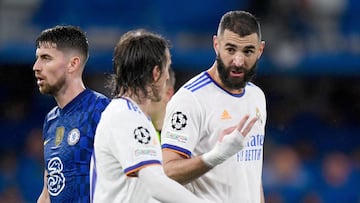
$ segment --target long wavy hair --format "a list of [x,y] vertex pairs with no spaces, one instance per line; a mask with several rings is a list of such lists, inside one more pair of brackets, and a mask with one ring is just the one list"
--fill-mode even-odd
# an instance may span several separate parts
[[167,61],[166,50],[170,48],[170,44],[166,39],[159,35],[142,29],[133,30],[126,33],[120,38],[114,50],[113,59],[113,68],[114,74],[112,77],[112,96],[117,97],[122,96],[125,94],[130,94],[133,96],[138,97],[142,95],[147,98],[149,93],[147,89],[153,82],[153,70],[155,66],[158,66],[163,74]]

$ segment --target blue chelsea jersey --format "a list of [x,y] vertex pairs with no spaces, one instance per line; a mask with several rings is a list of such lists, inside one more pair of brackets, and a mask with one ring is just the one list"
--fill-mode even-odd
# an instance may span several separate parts
[[90,202],[90,180],[89,175],[90,161],[93,150],[94,137],[97,125],[100,119],[101,114],[110,101],[106,96],[91,90],[86,89],[76,97],[62,109],[56,107],[50,111],[46,117],[43,128],[44,142],[44,149],[45,167],[48,173],[47,186],[51,202]]

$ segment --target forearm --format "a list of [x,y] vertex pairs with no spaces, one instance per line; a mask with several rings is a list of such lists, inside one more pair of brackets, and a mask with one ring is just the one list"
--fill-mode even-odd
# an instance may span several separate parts
[[164,158],[164,169],[167,176],[183,185],[188,183],[201,176],[210,170],[211,168],[204,163],[200,156],[191,158],[192,159],[174,158],[169,158],[169,157],[173,156],[177,156],[172,152],[163,151],[164,157],[167,157],[170,159],[166,160]]
[[44,182],[43,189],[37,201],[37,203],[50,203],[50,199],[49,194],[47,190],[47,174],[48,174],[46,170],[45,169],[44,176]]
[[261,203],[265,203],[265,197],[263,189],[263,186],[261,182],[260,195],[260,197]]
[[227,128],[222,131],[216,144],[214,148],[200,156],[188,159],[170,150],[163,149],[163,160],[164,168],[166,175],[180,183],[185,184],[199,177],[210,170],[212,168],[222,163],[230,157],[232,156],[243,148],[246,142],[245,138],[257,120],[257,117],[253,118],[246,124],[250,116],[246,115],[240,121],[238,125]]
[[50,203],[50,200],[48,194],[47,194],[43,192],[42,192],[39,197],[37,201],[37,203]]
[[149,190],[152,197],[162,202],[171,202],[175,203],[190,202],[206,202],[200,199],[193,194],[178,183],[171,179],[166,176],[161,166],[149,166],[140,170],[139,175],[140,181],[146,185]]

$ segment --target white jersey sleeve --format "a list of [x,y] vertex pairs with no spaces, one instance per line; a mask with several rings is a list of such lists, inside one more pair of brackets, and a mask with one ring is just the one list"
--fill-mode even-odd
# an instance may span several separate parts
[[182,155],[187,158],[191,157],[194,149],[200,138],[199,136],[203,134],[200,131],[203,119],[202,120],[201,106],[193,96],[193,95],[189,93],[187,89],[180,89],[173,97],[169,102],[167,106],[165,115],[164,124],[161,135],[162,144],[162,148],[168,150],[172,150]]
[[152,124],[150,119],[144,114],[136,104],[128,99],[122,98],[117,99],[113,99],[102,114],[101,119],[97,127],[94,144],[93,163],[91,169],[92,191],[93,202],[149,202],[150,197],[147,189],[143,184],[139,183],[138,178],[132,178],[138,176],[139,169],[151,165],[161,165],[162,157],[160,146],[155,129]]
[[151,164],[161,164],[161,160],[162,158],[161,153],[159,150],[159,144],[156,137],[156,133],[151,123],[146,117],[140,116],[137,112],[131,111],[126,111],[121,114],[123,114],[122,118],[126,118],[126,121],[118,119],[114,117],[112,122],[117,124],[111,125],[111,138],[113,147],[110,148],[113,154],[123,167],[123,172],[128,176],[135,176],[138,170],[146,165]]
[[198,198],[193,194],[187,190],[181,185],[175,181],[166,176],[161,166],[150,166],[144,168],[139,171],[139,177],[140,181],[148,187],[151,195],[153,198],[158,200],[161,202],[182,203],[185,202],[208,203],[211,201],[205,201]]

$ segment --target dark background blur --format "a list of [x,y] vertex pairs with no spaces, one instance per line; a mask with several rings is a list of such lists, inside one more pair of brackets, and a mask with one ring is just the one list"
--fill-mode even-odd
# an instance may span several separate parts
[[35,52],[35,39],[42,29],[61,24],[79,25],[87,33],[90,45],[90,59],[86,69],[84,79],[87,86],[109,95],[109,90],[105,88],[107,74],[112,70],[112,50],[120,35],[132,28],[145,28],[160,33],[172,42],[172,59],[177,78],[176,89],[193,75],[205,70],[212,65],[215,57],[212,46],[212,36],[216,33],[219,20],[226,11],[238,9],[248,10],[258,17],[262,25],[263,38],[266,42],[265,52],[259,62],[258,73],[254,82],[263,89],[267,97],[268,113],[263,181],[267,203],[302,202],[306,203],[351,202],[360,202],[360,54],[360,0],[198,0],[194,1],[186,0],[177,1],[161,0],[79,0],[75,1],[65,0],[60,1],[40,0],[0,0],[0,174],[0,202],[35,202],[43,186],[43,145],[41,129],[45,115],[55,104],[52,97],[41,95],[38,91],[32,71]]

